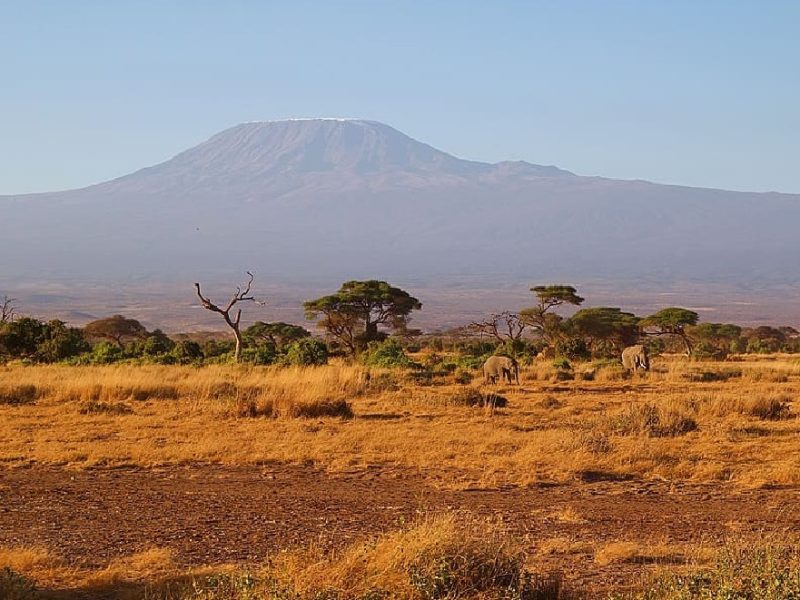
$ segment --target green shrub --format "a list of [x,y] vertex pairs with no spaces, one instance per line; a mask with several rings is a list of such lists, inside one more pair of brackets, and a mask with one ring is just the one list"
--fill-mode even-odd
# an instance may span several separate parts
[[384,341],[372,343],[363,357],[363,362],[367,365],[384,368],[411,368],[419,366],[408,357],[399,341],[390,338]]
[[310,366],[323,365],[327,364],[329,355],[327,346],[323,341],[313,338],[305,338],[294,342],[288,347],[285,357],[285,362],[292,365],[305,366]]
[[456,372],[455,371],[459,368],[457,364],[453,362],[447,361],[442,361],[436,365],[431,368],[432,372],[437,375],[449,375]]
[[467,370],[462,368],[458,368],[454,374],[454,379],[456,383],[463,385],[467,385],[472,384],[473,376],[471,372]]
[[728,356],[729,352],[729,348],[717,346],[705,341],[701,341],[694,345],[692,352],[692,356],[696,359],[722,360]]
[[105,341],[96,344],[93,348],[88,358],[91,363],[96,364],[111,364],[119,361],[125,358],[123,351],[120,347],[112,343]]
[[170,353],[175,358],[178,363],[183,364],[199,361],[203,358],[203,354],[201,346],[197,342],[189,340],[184,340],[176,343]]
[[52,363],[74,357],[89,350],[89,345],[80,329],[69,327],[63,322],[59,320],[53,320],[45,323],[36,319],[25,317],[9,323],[4,323],[0,328],[0,352],[11,358],[17,358],[34,362]]
[[557,355],[565,357],[570,360],[587,360],[591,357],[591,353],[586,343],[582,338],[575,337],[571,337],[558,341],[555,346],[555,351]]
[[274,364],[278,359],[278,354],[274,345],[270,344],[263,344],[255,347],[247,347],[243,349],[241,359],[244,362],[250,363],[255,365],[264,366]]
[[234,345],[232,341],[228,340],[221,340],[212,339],[202,342],[202,353],[205,358],[223,358],[234,350]]
[[564,357],[558,357],[553,361],[553,365],[556,369],[565,370],[571,370],[572,368],[570,361]]
[[152,332],[143,340],[135,345],[135,355],[141,355],[149,357],[154,357],[168,353],[174,348],[175,344],[163,331],[157,329]]
[[476,356],[468,355],[456,357],[456,363],[460,368],[475,370],[481,368],[482,366],[490,355],[481,354]]

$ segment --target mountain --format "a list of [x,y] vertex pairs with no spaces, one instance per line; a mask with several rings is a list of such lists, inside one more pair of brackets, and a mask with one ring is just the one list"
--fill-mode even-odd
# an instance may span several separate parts
[[28,279],[79,282],[236,278],[246,268],[276,280],[333,284],[347,278],[377,277],[436,284],[445,280],[493,283],[596,280],[615,281],[712,281],[753,286],[765,281],[796,282],[800,276],[799,195],[733,192],[580,176],[555,167],[519,162],[485,163],[458,159],[378,122],[353,119],[300,119],[238,124],[167,161],[114,180],[72,191],[0,197],[0,286]]

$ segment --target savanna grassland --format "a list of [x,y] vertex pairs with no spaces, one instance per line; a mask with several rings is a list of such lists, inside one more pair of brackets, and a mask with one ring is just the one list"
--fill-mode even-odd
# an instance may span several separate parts
[[706,573],[703,585],[723,586],[748,567],[788,585],[800,580],[790,542],[800,523],[796,502],[800,488],[800,360],[789,355],[768,355],[723,362],[697,362],[673,355],[655,358],[651,372],[630,377],[613,363],[583,363],[567,373],[545,360],[523,367],[520,385],[487,386],[477,374],[422,379],[412,370],[383,370],[343,364],[309,367],[111,365],[107,366],[0,366],[0,567],[9,566],[0,585],[9,598],[24,598],[31,580],[45,598],[316,598],[599,597],[645,589],[658,577],[660,598],[739,597],[690,595],[671,574]]

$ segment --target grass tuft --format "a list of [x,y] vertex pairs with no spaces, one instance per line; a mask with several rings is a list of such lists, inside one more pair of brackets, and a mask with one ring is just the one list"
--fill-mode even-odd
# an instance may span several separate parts
[[698,424],[694,417],[681,407],[672,405],[665,406],[648,403],[634,404],[606,419],[605,427],[613,434],[626,436],[628,435],[654,437],[673,437],[680,436],[698,429]]
[[24,384],[20,385],[8,385],[0,386],[0,404],[19,406],[20,405],[33,404],[40,395],[40,391],[36,385],[30,384]]

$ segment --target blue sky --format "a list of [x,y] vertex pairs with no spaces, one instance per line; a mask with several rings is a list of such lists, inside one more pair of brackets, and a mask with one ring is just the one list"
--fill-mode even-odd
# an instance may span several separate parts
[[429,1],[387,2],[187,0],[85,1],[0,0],[0,194],[66,189],[105,180],[157,163],[235,123],[298,116],[349,116],[381,120],[422,141],[464,158],[489,161],[516,159],[561,166],[578,173],[743,190],[800,192],[800,3],[760,1],[588,1],[512,2]]

